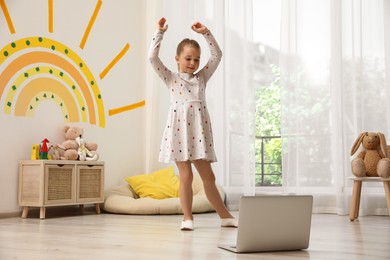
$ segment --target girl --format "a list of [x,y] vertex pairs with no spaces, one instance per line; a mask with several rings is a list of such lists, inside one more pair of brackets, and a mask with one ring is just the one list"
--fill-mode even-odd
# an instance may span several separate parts
[[154,69],[167,86],[170,94],[171,104],[166,127],[164,132],[160,150],[159,161],[168,163],[174,161],[179,169],[180,183],[180,199],[184,216],[181,225],[181,230],[193,230],[192,200],[193,196],[192,185],[193,175],[191,163],[196,167],[202,180],[207,198],[213,206],[221,219],[221,227],[237,227],[237,222],[226,208],[215,184],[215,177],[211,165],[216,159],[213,144],[211,124],[205,101],[205,92],[206,84],[216,69],[222,57],[222,53],[217,43],[207,27],[199,22],[194,23],[191,27],[193,31],[203,35],[210,48],[211,56],[207,63],[200,71],[196,72],[199,68],[201,51],[199,45],[195,40],[185,39],[178,44],[175,58],[180,72],[176,73],[167,69],[158,56],[162,39],[168,28],[165,17],[158,21],[156,31],[149,50],[149,59]]

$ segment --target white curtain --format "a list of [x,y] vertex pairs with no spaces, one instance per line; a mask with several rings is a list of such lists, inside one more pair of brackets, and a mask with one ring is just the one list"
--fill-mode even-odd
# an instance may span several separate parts
[[[201,66],[203,66],[209,57],[209,52],[203,37],[191,31],[190,26],[194,21],[199,21],[205,24],[212,32],[219,44],[223,52],[222,62],[208,84],[206,96],[212,123],[216,153],[218,162],[212,164],[216,175],[218,184],[223,187],[227,195],[227,201],[229,209],[237,209],[239,197],[254,194],[254,119],[254,96],[252,78],[252,6],[252,0],[239,1],[233,0],[146,0],[147,13],[146,30],[146,42],[150,42],[157,20],[161,17],[165,17],[169,26],[168,30],[165,34],[160,53],[161,60],[172,70],[176,69],[175,56],[176,46],[182,39],[187,37],[195,39],[200,43],[202,51]],[[169,106],[169,95],[162,83],[152,70],[150,64],[146,64],[147,85],[146,92],[147,114],[146,122],[147,128],[146,160],[147,170],[151,171],[165,166],[157,161],[161,138]]]
[[224,105],[224,114],[225,122],[220,122],[220,124],[225,130],[225,136],[222,145],[225,157],[223,161],[224,171],[226,173],[225,186],[227,197],[228,206],[232,209],[237,209],[239,200],[242,195],[254,195],[255,191],[255,122],[254,118],[255,114],[255,86],[253,74],[254,67],[253,63],[254,59],[252,23],[252,0],[244,1],[228,0],[230,1],[219,1],[225,3],[224,25],[224,47],[225,55],[223,76],[224,80],[223,88],[224,96],[224,100],[221,100],[218,93],[214,95],[216,102]]
[[[390,3],[386,0],[282,0],[281,47],[280,64],[281,68],[282,110],[283,162],[283,172],[284,190],[288,192],[307,193],[314,195],[315,212],[326,213],[348,214],[350,199],[352,193],[351,184],[350,150],[355,139],[362,131],[382,132],[390,141],[390,106],[389,102],[390,98]],[[387,215],[387,210],[382,183],[365,184],[362,190],[360,215]]]

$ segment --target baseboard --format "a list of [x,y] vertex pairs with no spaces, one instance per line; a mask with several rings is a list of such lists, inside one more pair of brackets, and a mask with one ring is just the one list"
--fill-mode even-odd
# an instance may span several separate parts
[[[93,204],[85,204],[81,212],[80,209],[79,205],[59,206],[46,207],[46,211],[45,218],[53,218],[69,216],[73,216],[85,214],[96,214],[95,205]],[[22,215],[22,211],[18,212],[0,213],[0,219],[8,218],[21,217]],[[40,209],[36,207],[31,207],[29,210],[27,218],[39,218],[40,214]]]
[[0,219],[8,218],[19,217],[20,217],[22,213],[21,211],[19,212],[14,212],[0,213]]

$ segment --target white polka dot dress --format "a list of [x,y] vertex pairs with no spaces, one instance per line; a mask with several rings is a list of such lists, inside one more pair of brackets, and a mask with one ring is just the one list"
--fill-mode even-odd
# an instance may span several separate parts
[[206,65],[198,72],[194,74],[172,72],[162,63],[158,56],[160,47],[164,32],[157,30],[152,41],[149,52],[149,59],[154,69],[166,85],[170,94],[171,103],[165,128],[160,148],[159,161],[167,163],[178,161],[190,161],[202,159],[212,162],[217,160],[215,155],[211,123],[205,100],[205,96],[206,84],[218,66],[222,56],[222,53],[216,41],[210,32],[203,34],[210,48],[211,56]]

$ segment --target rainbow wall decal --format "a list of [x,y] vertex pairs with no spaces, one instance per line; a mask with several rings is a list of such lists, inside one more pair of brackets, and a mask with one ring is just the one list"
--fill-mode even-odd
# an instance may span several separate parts
[[[104,103],[97,82],[89,68],[76,52],[69,47],[53,39],[37,36],[19,39],[8,44],[0,49],[0,110],[3,109],[5,114],[33,117],[36,109],[42,102],[54,102],[60,107],[65,122],[85,122],[102,127],[106,124]],[[102,5],[102,0],[97,0],[97,4],[83,36],[79,47],[83,50]],[[119,53],[103,70],[98,76],[102,80],[107,74],[126,53],[131,46],[127,43]],[[135,103],[108,110],[109,116],[135,109],[145,105],[145,100]],[[2,10],[11,34],[17,33],[4,0],[0,0],[0,6]],[[48,0],[48,32],[53,33],[54,29],[53,0]]]
[[[105,115],[103,101],[95,79],[88,67],[78,55],[68,47],[54,40],[42,37],[34,37],[30,38],[24,38],[11,43],[0,50],[0,65],[9,59],[12,59],[2,72],[0,79],[0,96],[7,92],[4,107],[4,113],[18,115],[33,115],[33,111],[37,104],[36,99],[42,100],[40,93],[46,90],[53,92],[53,99],[59,104],[65,106],[69,105],[73,109],[63,109],[64,117],[68,122],[78,122],[80,118],[85,122],[93,124],[97,124],[101,127],[105,127]],[[19,75],[15,80],[11,81],[15,75]],[[29,48],[28,52],[21,51]]]

